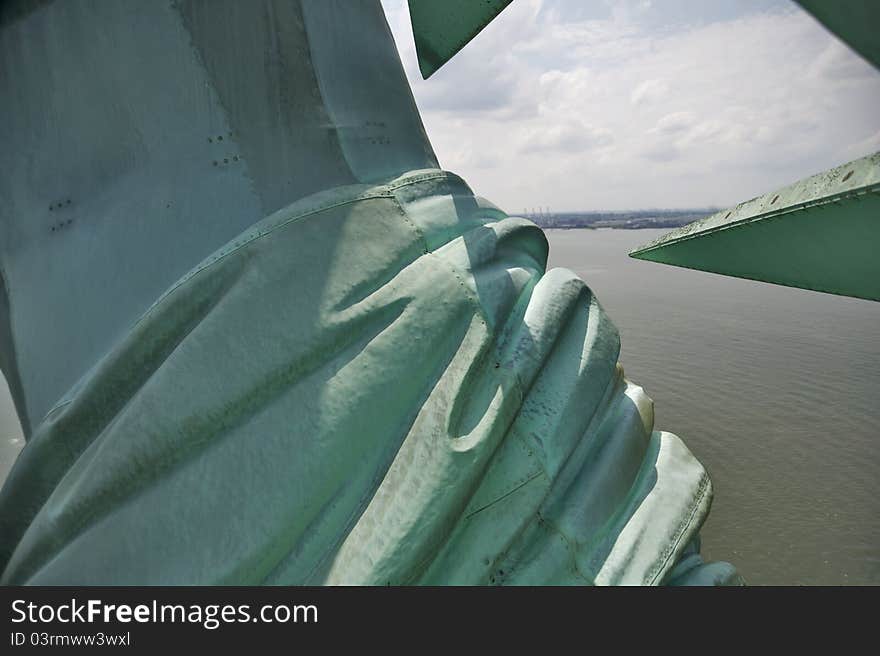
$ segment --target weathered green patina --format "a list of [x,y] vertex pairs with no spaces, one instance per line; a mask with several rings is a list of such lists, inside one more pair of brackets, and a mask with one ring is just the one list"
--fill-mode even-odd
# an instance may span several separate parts
[[28,441],[0,492],[0,582],[7,584],[293,584],[305,583],[632,584],[739,582],[731,565],[702,563],[698,536],[713,494],[707,473],[676,436],[653,430],[653,408],[641,389],[622,378],[617,331],[587,286],[568,270],[545,271],[548,244],[539,228],[476,197],[460,178],[440,169],[421,124],[378,2],[191,0],[169,3],[66,2],[16,3],[16,12],[0,13],[0,91],[18,101],[2,107],[0,200],[0,363],[10,383]]
[[[629,254],[635,258],[812,290],[880,301],[880,259],[876,254],[876,246],[880,241],[880,152],[866,157],[809,177],[778,191],[774,191],[673,231]],[[880,41],[877,37],[877,27],[880,22],[880,4],[872,1],[830,3],[813,0],[797,0],[804,8],[875,67],[880,67]]]
[[878,26],[880,26],[880,4],[874,0],[849,0],[845,2],[829,2],[825,0],[795,0],[827,28],[877,68],[880,68],[880,38],[878,38]]
[[786,188],[766,194],[668,233],[630,253],[635,258],[790,286],[880,301],[880,261],[876,251],[880,238],[880,152],[800,181]]
[[586,285],[565,269],[544,273],[548,244],[539,228],[474,197],[459,177],[426,169],[374,186],[345,186],[314,194],[258,222],[171,286],[126,335],[49,413],[31,437],[0,496],[0,559],[3,583],[143,584],[594,584],[718,583],[737,580],[730,565],[704,565],[696,553],[697,533],[709,510],[712,488],[705,470],[674,435],[654,431],[651,401],[621,375],[617,332]]
[[497,16],[513,0],[445,0],[441,2],[430,0],[408,0],[410,14],[420,71],[424,79],[428,78],[448,61]]

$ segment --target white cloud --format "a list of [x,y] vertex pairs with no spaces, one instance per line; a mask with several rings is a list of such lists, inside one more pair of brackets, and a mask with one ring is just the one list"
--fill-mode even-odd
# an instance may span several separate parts
[[534,121],[521,132],[519,151],[526,154],[546,152],[557,153],[581,153],[594,148],[599,148],[610,145],[614,140],[610,130],[591,126],[575,118],[570,118],[561,120],[547,121]]
[[693,112],[685,111],[678,111],[666,115],[660,118],[652,130],[660,133],[671,134],[676,134],[686,131],[693,126],[696,120],[695,116]]
[[643,82],[636,87],[632,92],[630,96],[630,100],[633,105],[638,105],[644,103],[648,103],[660,100],[666,96],[669,90],[668,84],[662,79],[651,79]]
[[618,2],[607,4],[574,0],[515,0],[490,26],[427,82],[420,79],[404,0],[383,1],[429,135],[442,165],[464,176],[475,190],[512,212],[539,205],[559,210],[730,205],[875,150],[878,146],[880,75],[795,5],[783,0],[744,0],[731,7],[683,0],[674,3]]

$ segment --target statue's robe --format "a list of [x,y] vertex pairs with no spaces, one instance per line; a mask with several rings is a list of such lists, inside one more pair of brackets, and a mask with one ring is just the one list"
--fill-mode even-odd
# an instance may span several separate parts
[[455,175],[435,169],[414,171],[379,184],[344,185],[305,197],[246,229],[171,286],[37,424],[0,494],[0,570],[5,584],[595,584],[725,583],[739,580],[729,564],[704,564],[698,555],[698,531],[709,510],[712,493],[707,472],[674,434],[653,431],[652,402],[620,371],[618,333],[587,286],[564,268],[545,272],[547,244],[541,229],[480,199]]
[[701,564],[696,536],[712,495],[705,471],[674,435],[653,432],[650,401],[619,372],[617,333],[585,285],[568,271],[545,272],[546,243],[539,228],[476,199],[460,179],[439,170],[378,0],[195,0],[125,3],[68,1],[0,3],[0,94],[16,101],[3,105],[0,130],[0,361],[28,441],[0,493],[0,583],[108,584],[373,583],[618,583],[721,582],[736,580],[730,566]]

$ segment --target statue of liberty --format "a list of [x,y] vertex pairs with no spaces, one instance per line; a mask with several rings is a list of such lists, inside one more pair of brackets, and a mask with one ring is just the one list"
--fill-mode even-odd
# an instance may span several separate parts
[[22,0],[3,3],[0,18],[0,84],[4,97],[0,189],[0,358],[28,441],[0,494],[0,570],[3,584],[719,584],[740,582],[731,565],[701,561],[698,534],[713,497],[707,472],[674,434],[654,430],[651,400],[618,367],[619,334],[586,284],[566,269],[546,270],[547,243],[541,229],[526,219],[509,216],[439,165],[421,123],[378,1],[204,0],[112,2]]

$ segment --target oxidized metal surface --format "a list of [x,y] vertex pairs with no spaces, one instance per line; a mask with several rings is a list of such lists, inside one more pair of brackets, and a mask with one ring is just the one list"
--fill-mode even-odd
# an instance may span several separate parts
[[377,186],[347,185],[308,196],[251,227],[174,284],[35,430],[0,494],[0,560],[3,583],[134,584],[602,584],[713,583],[737,580],[729,564],[704,564],[697,553],[698,531],[708,512],[712,494],[707,472],[675,435],[653,430],[653,406],[641,389],[622,378],[618,333],[587,286],[568,270],[545,271],[547,243],[539,227],[476,198],[459,178],[443,171],[424,169]]
[[503,10],[513,0],[446,0],[439,2],[432,0],[408,0],[410,14],[420,71],[424,79],[428,78],[449,60],[471,40]]
[[111,2],[71,0],[28,5],[29,11],[6,13],[18,5],[0,5],[0,96],[7,100],[0,109],[0,270],[6,295],[0,302],[0,352],[26,436],[51,406],[96,363],[160,294],[190,268],[248,226],[297,199],[332,186],[376,180],[412,169],[437,166],[379,3],[210,0]]
[[670,232],[632,252],[634,258],[813,290],[880,301],[880,260],[875,251],[880,239],[880,152],[800,181],[783,189],[769,193]]
[[880,69],[880,39],[877,34],[880,27],[880,4],[874,0],[849,0],[845,2],[829,2],[825,0],[795,0],[828,29],[845,42],[875,67]]
[[0,492],[0,582],[26,584],[501,583],[736,583],[732,566],[701,562],[698,535],[713,496],[707,472],[676,436],[653,430],[653,407],[641,389],[622,378],[617,331],[587,286],[568,270],[546,270],[547,243],[539,228],[476,197],[460,178],[437,168],[378,2],[259,0],[105,3],[68,0],[34,5],[0,19],[0,91],[17,101],[2,105],[0,201],[0,354],[29,440]]

